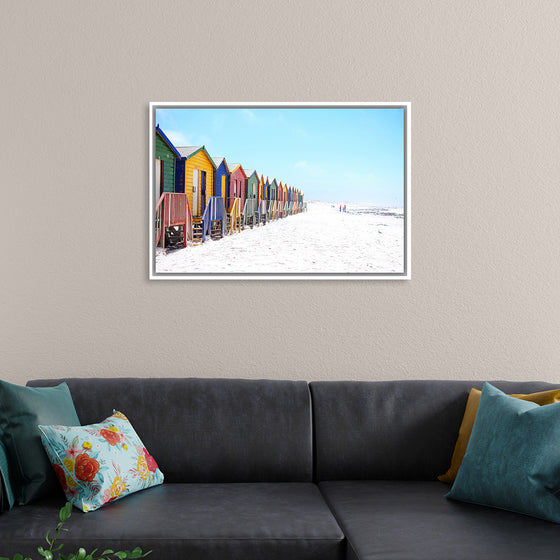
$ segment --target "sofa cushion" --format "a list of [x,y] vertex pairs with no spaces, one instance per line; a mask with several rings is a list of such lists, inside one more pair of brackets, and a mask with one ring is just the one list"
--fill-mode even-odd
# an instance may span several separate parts
[[560,502],[557,497],[560,490],[560,404],[543,406],[509,396],[488,383],[484,383],[477,415],[467,450],[453,487],[446,497],[464,501],[506,509],[560,523]]
[[511,512],[448,500],[443,497],[449,487],[437,481],[334,481],[320,483],[320,488],[348,540],[348,560],[374,560],[381,559],[404,560],[466,560],[481,559],[504,560],[557,560],[560,547],[560,533],[556,524]]
[[9,466],[11,482],[17,504],[23,505],[55,491],[60,493],[60,488],[55,475],[41,444],[40,435],[36,425],[43,423],[59,423],[69,425],[80,425],[68,387],[63,383],[52,383],[56,387],[42,388],[31,388],[0,381],[0,437],[5,445]]
[[[66,379],[81,423],[90,424],[110,415],[115,408],[128,417],[145,444],[157,461],[168,482],[243,482],[310,481],[312,477],[312,444],[310,398],[306,382],[290,381],[219,379],[92,378],[88,379]],[[34,380],[27,384],[34,386],[55,385],[62,380]]]
[[93,511],[107,503],[124,497],[130,494],[162,483],[164,478],[155,460],[145,447],[129,421],[122,413],[116,412],[101,423],[75,427],[65,426],[38,426],[43,444],[68,500],[75,506],[83,511]]
[[[447,472],[437,477],[440,481],[452,484],[455,480],[467,448],[478,409],[481,395],[481,391],[477,389],[472,388],[469,394],[463,418],[459,430],[459,434],[455,446],[451,460],[451,464]],[[528,394],[514,394],[510,396],[523,400],[533,402],[541,406],[555,403],[560,401],[560,390],[556,389],[549,391],[544,391]]]
[[[67,525],[68,531],[64,536],[62,553],[74,552],[76,545],[87,547],[88,552],[95,548],[131,549],[136,546],[153,551],[148,558],[156,560],[245,560],[256,558],[271,560],[343,560],[345,545],[344,536],[315,484],[307,483],[179,484],[157,486],[135,494],[93,512],[83,513],[74,509]],[[2,515],[0,526],[0,555],[11,556],[17,552],[32,555],[39,544],[44,544],[44,533],[56,525],[58,509],[64,504],[50,500],[22,508],[16,508]]]
[[[413,381],[355,382],[314,382],[310,383],[315,431],[316,475],[318,480],[392,479],[397,480],[433,480],[448,468],[465,408],[468,395],[472,387],[481,388],[483,382],[418,380]],[[491,382],[506,393],[529,393],[559,388],[551,384],[540,382],[499,382]]]

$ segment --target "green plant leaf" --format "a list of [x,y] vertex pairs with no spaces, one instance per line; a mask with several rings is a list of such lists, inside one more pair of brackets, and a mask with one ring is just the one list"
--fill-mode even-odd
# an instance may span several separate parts
[[13,560],[23,560],[23,556],[20,554],[18,553],[14,555]]
[[109,554],[114,554],[114,551],[110,549],[108,549],[104,551],[101,555],[102,556],[111,555]]
[[67,519],[71,516],[72,508],[73,507],[71,502],[66,502],[65,506],[64,506],[66,513],[66,519]]
[[[39,547],[38,550],[39,554],[46,560],[53,560],[53,555],[51,551],[49,550],[45,550],[41,547]],[[16,560],[15,557],[14,560]]]
[[126,552],[118,551],[120,552],[115,552],[114,555],[115,556],[122,560],[126,559],[127,558],[127,554]]

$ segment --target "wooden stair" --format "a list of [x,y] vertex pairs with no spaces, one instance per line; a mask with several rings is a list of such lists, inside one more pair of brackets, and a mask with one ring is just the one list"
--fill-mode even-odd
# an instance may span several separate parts
[[210,235],[211,239],[215,240],[220,239],[223,237],[222,232],[222,224],[221,220],[213,220],[212,222],[211,220]]
[[203,238],[203,223],[202,218],[198,217],[193,217],[193,245],[198,245],[202,244]]

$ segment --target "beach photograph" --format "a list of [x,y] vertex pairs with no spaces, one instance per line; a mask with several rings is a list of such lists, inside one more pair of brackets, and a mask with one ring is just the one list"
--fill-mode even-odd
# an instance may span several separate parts
[[409,279],[410,272],[410,103],[303,105],[241,104],[231,105],[150,103],[150,279],[316,278],[351,279]]

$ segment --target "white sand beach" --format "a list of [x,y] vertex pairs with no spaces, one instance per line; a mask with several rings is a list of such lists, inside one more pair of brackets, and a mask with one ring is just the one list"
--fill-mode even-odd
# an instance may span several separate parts
[[156,273],[334,273],[338,274],[355,273],[402,273],[404,268],[404,222],[403,209],[385,208],[347,204],[347,213],[339,212],[339,203],[334,204],[309,201],[307,212],[294,215],[234,234],[215,241],[209,240],[201,245],[166,252],[158,248],[156,254]]

